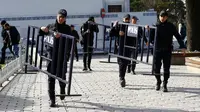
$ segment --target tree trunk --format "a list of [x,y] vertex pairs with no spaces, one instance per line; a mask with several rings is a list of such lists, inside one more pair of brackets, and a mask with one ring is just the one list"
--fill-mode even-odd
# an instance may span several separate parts
[[187,16],[186,18],[187,22],[187,46],[189,51],[193,51],[197,50],[200,51],[200,32],[199,28],[200,24],[200,12],[199,14],[200,6],[200,0],[186,0]]

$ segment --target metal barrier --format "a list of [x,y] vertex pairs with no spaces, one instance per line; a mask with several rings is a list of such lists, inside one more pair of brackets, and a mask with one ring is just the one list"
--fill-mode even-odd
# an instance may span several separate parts
[[[157,28],[155,27],[151,27],[149,28],[154,29],[154,38],[150,38],[151,34],[145,27],[144,25],[139,25],[126,23],[118,22],[118,26],[117,27],[121,29],[122,25],[126,26],[125,27],[125,37],[123,51],[122,55],[117,54],[115,51],[112,51],[119,48],[114,48],[113,50],[112,46],[113,40],[115,44],[116,43],[116,39],[115,41],[112,37],[110,37],[110,41],[108,57],[108,61],[99,61],[105,63],[117,63],[115,62],[111,62],[111,56],[124,59],[127,60],[129,60],[137,63],[141,63],[149,65],[153,66],[152,67],[152,75],[153,73],[154,63],[155,53],[154,49],[156,48],[156,36]],[[131,46],[126,44],[127,42],[127,37],[130,38],[135,38],[135,42],[133,46],[132,44]],[[153,40],[153,57],[152,62],[149,61],[150,55],[152,49],[150,45],[150,44]],[[128,49],[134,51],[132,52],[131,53],[132,57],[128,56],[125,56],[125,51]],[[142,29],[142,33],[141,37],[142,37],[141,45],[140,47],[139,38],[140,40],[139,33],[139,28]],[[144,41],[146,37],[149,37],[149,39],[147,39],[148,44],[146,50],[147,50],[145,53],[145,48],[144,48],[145,43]],[[146,53],[146,60],[144,60],[144,56]],[[112,22],[111,27],[111,29],[114,23]],[[138,51],[142,52],[140,54],[139,56],[138,53],[139,55]],[[148,32],[147,36],[146,34],[145,36],[147,30]],[[119,40],[120,41],[120,37],[117,37]],[[138,48],[141,47],[141,49]]]
[[[3,67],[1,68],[0,73],[0,86],[2,86],[2,84],[6,81],[8,81],[11,76],[12,76],[17,72],[23,69],[22,66],[24,62],[25,57],[22,43],[20,41],[19,48],[19,56],[20,57],[16,58],[7,64]],[[23,40],[22,38],[21,40]]]
[[[35,26],[28,26],[27,39],[26,53],[25,62],[25,73],[27,73],[29,67],[44,73],[48,75],[48,76],[56,79],[63,83],[67,84],[68,85],[67,90],[67,95],[65,96],[72,96],[70,93],[71,89],[72,73],[73,69],[74,49],[74,44],[73,44],[75,40],[73,36],[68,35],[60,33],[61,35],[60,39],[58,40],[54,37],[55,33],[58,33],[53,31],[49,31],[49,34],[45,36],[46,35],[41,35],[36,33],[39,32],[40,28]],[[46,62],[51,62],[51,70],[54,69],[54,65],[56,64],[62,66],[56,68],[62,68],[60,69],[55,69],[57,70],[52,72],[54,73],[53,75],[51,71],[51,73],[46,70],[42,69],[43,61],[44,60],[48,61]],[[52,53],[51,52],[52,56],[51,58],[45,56],[45,51],[44,47],[51,47]],[[66,81],[64,77],[65,77],[66,74],[68,76],[68,80]],[[57,46],[61,46],[62,45],[66,47],[62,48],[64,47],[55,47]],[[54,57],[58,57],[59,62],[56,61],[58,60]],[[59,41],[59,45],[58,45],[56,41]],[[72,95],[75,96],[81,96],[79,95]],[[59,52],[59,51],[63,51],[64,52]],[[69,68],[68,65],[68,61],[69,63]],[[71,49],[71,50],[68,49],[72,48]],[[63,58],[63,60],[60,59]],[[51,37],[53,38],[48,38]],[[69,43],[71,42],[72,44]],[[60,95],[55,95],[58,96]]]
[[[108,49],[106,49],[106,35],[107,37],[106,33],[107,35],[107,30],[110,29],[110,26],[97,23],[91,22],[89,22],[87,23],[88,27],[87,25],[88,28],[86,29],[90,29],[91,25],[97,25],[98,29],[100,29],[98,30],[103,32],[100,32],[104,34],[101,36],[103,36],[102,40],[103,38],[102,42],[97,42],[101,40],[99,39],[98,35],[99,33],[95,32],[96,36],[94,36],[95,38],[96,39],[92,40],[87,39],[87,52],[82,52],[85,53],[90,53],[89,50],[89,48],[92,48],[94,50],[99,50],[103,53],[105,54],[108,53]],[[96,46],[93,46],[89,45],[90,41],[94,41],[95,45]],[[92,37],[87,37],[90,35],[86,34],[88,35],[83,38],[90,38]],[[102,28],[98,28],[100,27],[102,27]],[[99,47],[100,44],[101,47]]]

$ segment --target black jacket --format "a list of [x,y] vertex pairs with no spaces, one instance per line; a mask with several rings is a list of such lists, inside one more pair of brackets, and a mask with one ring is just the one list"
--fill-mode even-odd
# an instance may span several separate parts
[[[66,43],[66,38],[64,37],[56,38],[53,36],[52,35],[53,41],[53,47],[48,47],[48,57],[52,59],[52,60],[51,64],[54,66],[51,66],[51,72],[52,74],[56,74],[56,73],[60,75],[61,74],[62,74],[63,63],[64,57],[65,50],[65,46],[67,46],[67,54],[65,56],[67,56],[67,62],[69,59],[71,48],[72,43],[70,39],[69,40],[68,38]],[[57,20],[55,23],[51,24],[50,24],[46,27],[50,30],[65,34],[70,35],[71,35],[71,27],[65,23],[61,24],[58,24]],[[44,33],[44,32],[40,30],[40,35],[47,35],[50,33]]]
[[[57,21],[56,22],[48,25],[47,28],[50,30],[61,33],[69,35],[72,35],[71,31],[71,27],[65,23],[61,24],[58,24]],[[51,45],[47,47],[47,51],[49,51],[52,56],[53,47],[53,44],[57,46],[55,46],[56,50],[59,46],[59,43],[64,41],[59,41],[61,40],[65,40],[65,38],[55,38],[52,34],[43,32],[41,29],[39,32],[39,35],[49,35],[49,38],[52,38],[48,40],[50,41],[53,40],[53,43],[46,41],[45,42],[49,44],[51,44]],[[70,42],[69,46],[69,48],[71,44]],[[62,46],[63,48],[65,47],[63,46]],[[69,38],[68,40],[70,41]]]
[[71,34],[72,32],[72,36],[76,37],[75,38],[75,42],[78,42],[79,38],[79,35],[77,31],[76,30],[72,30]]
[[3,39],[4,40],[5,40],[7,33],[6,35],[6,30],[3,28],[2,27],[1,35]]
[[[180,48],[186,48],[182,39],[181,40],[181,36],[178,32],[175,26],[171,23],[167,21],[163,23],[159,22],[156,24],[157,30],[156,45],[156,49],[160,50],[158,49],[172,50],[172,46],[173,36],[175,36],[177,40],[180,45]],[[153,40],[152,38],[151,40]]]
[[12,43],[12,45],[19,44],[20,40],[20,35],[18,31],[15,26],[10,26],[10,29],[9,29],[11,37]]
[[1,35],[3,39],[3,42],[6,44],[10,44],[11,43],[11,39],[5,29],[2,29]]
[[[89,24],[87,20],[86,24],[85,22],[81,28],[81,34],[83,38],[83,43],[86,44],[87,44],[88,41],[90,43],[88,44],[92,46],[93,44],[94,36],[94,32],[98,33],[99,31],[98,26],[94,24]],[[88,33],[87,30],[91,31]]]
[[[4,29],[2,31],[2,36],[4,41],[6,41],[6,43],[9,43],[11,39],[12,45],[19,44],[20,39],[20,35],[18,31],[15,26],[10,26],[10,28],[8,30]],[[6,31],[9,31],[10,35],[10,38],[8,32]]]
[[[126,35],[126,42],[125,44],[129,46],[136,47],[137,45],[136,46],[136,41],[137,37],[131,37],[127,36],[127,32],[125,32],[128,27],[128,25],[125,25],[122,24],[118,25],[112,28],[111,29],[110,33],[110,37],[116,36],[114,37],[119,37],[118,42],[117,42],[119,46],[119,55],[123,55],[124,49],[124,45],[125,37]],[[142,27],[138,27],[138,39],[139,39],[143,38],[143,32]],[[125,52],[124,56],[129,57],[130,55],[130,50],[131,50],[130,48],[126,48],[125,51]],[[119,31],[123,31],[125,34],[124,36],[120,37],[119,35]],[[147,42],[147,39],[145,38],[144,37],[144,41]]]

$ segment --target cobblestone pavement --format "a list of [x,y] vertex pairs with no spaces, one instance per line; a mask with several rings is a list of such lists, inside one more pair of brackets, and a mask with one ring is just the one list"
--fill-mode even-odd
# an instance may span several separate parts
[[[155,91],[154,88],[155,84],[155,80],[154,76],[146,75],[142,75],[143,73],[147,73],[151,71],[151,67],[147,65],[139,64],[138,63],[136,71],[137,75],[126,74],[126,79],[127,85],[125,88],[121,88],[119,84],[118,71],[118,64],[99,63],[99,61],[106,60],[106,58],[102,57],[95,57],[92,62],[93,68],[93,72],[82,72],[82,59],[78,62],[74,62],[73,76],[71,94],[81,94],[82,96],[67,96],[63,102],[57,96],[57,100],[58,108],[50,108],[48,101],[49,100],[47,90],[47,75],[40,73],[19,74],[13,81],[0,92],[0,111],[13,112],[19,112],[23,111],[28,112],[66,112],[64,111],[73,112],[186,112],[191,111],[196,112],[200,112],[200,69],[193,68],[184,66],[172,66],[171,71],[172,74],[168,84],[169,92],[164,94],[162,91]],[[57,93],[59,93],[59,87],[58,82],[56,86]],[[116,61],[116,59],[112,59],[112,61]]]

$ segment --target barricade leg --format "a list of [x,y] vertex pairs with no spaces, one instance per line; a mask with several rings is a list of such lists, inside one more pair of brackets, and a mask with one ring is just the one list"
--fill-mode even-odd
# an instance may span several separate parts
[[[29,52],[28,54],[29,50],[29,45],[30,31],[30,27],[28,27],[27,38],[26,52],[25,63],[28,63]],[[25,73],[27,73],[27,65],[25,65]]]

